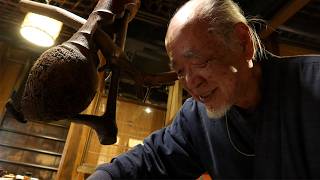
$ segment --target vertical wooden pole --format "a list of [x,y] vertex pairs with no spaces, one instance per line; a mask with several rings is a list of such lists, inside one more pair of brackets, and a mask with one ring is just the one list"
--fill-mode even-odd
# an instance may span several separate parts
[[0,77],[2,77],[3,67],[2,69],[5,57],[8,47],[9,46],[4,43],[4,42],[0,42]]
[[175,115],[182,105],[182,97],[183,91],[182,84],[178,81],[176,81],[174,85],[169,87],[169,92],[168,96],[167,109],[166,115],[165,126],[170,125],[173,119],[174,119]]
[[58,171],[56,178],[58,180],[70,179],[74,179],[77,175],[76,169],[80,162],[86,142],[86,137],[89,132],[90,128],[83,125],[72,123],[71,123],[63,153],[59,166]]
[[[64,148],[61,160],[59,165],[58,172],[56,178],[58,180],[70,179],[74,179],[77,175],[77,167],[80,166],[82,158],[85,152],[86,147],[90,131],[91,128],[87,126],[79,124],[73,123],[71,123],[66,142]],[[94,114],[91,112],[94,112],[96,108],[96,104],[98,97],[96,96],[90,105],[85,111],[84,113],[90,114]]]
[[[79,124],[71,123],[66,142],[64,148],[63,154],[60,162],[56,179],[59,180],[69,179],[73,179],[78,176],[77,168],[81,165],[83,157],[85,153],[86,148],[91,128],[87,126]],[[98,91],[95,97],[89,106],[84,112],[86,114],[96,114],[96,109],[98,108],[98,104],[100,97],[103,92],[104,88],[104,83],[105,73],[101,72],[103,73],[99,73],[99,78]],[[98,56],[101,63],[103,65],[106,61],[99,50]]]

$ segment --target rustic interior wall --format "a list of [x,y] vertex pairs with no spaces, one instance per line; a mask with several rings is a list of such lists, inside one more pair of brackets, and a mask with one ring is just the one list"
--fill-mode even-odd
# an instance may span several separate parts
[[53,122],[48,124],[46,123],[31,121],[27,123],[21,123],[14,119],[5,109],[5,105],[12,93],[15,87],[22,77],[23,72],[30,61],[32,61],[32,53],[15,47],[3,42],[0,42],[0,166],[5,170],[11,173],[24,175],[27,172],[31,172],[33,177],[35,177],[46,180],[54,179],[57,172],[69,127],[69,123],[65,121]]
[[30,54],[29,54],[23,50],[14,48],[3,42],[1,42],[0,45],[0,114],[3,114],[4,106],[11,94],[14,86],[20,76],[21,72],[26,64],[30,59]]
[[[142,140],[152,132],[163,127],[164,128],[166,111],[162,109],[151,107],[151,112],[147,113],[145,110],[148,106],[136,104],[132,102],[122,100],[118,100],[117,105],[117,116],[118,132],[117,143],[113,145],[100,145],[99,141],[95,132],[91,130],[88,141],[86,151],[83,157],[81,165],[78,169],[79,173],[88,173],[92,172],[97,165],[102,163],[109,162],[114,157],[120,154],[129,150],[134,146],[142,142]],[[98,109],[97,107],[98,114],[102,114],[106,103],[106,97],[101,97],[100,99]]]

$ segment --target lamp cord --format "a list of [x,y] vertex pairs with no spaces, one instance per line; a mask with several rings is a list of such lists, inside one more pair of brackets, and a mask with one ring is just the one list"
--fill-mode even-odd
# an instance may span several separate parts
[[250,154],[242,152],[234,143],[231,137],[228,124],[228,120],[227,113],[225,115],[226,127],[228,138],[230,143],[235,150],[241,154],[247,157],[252,157],[256,156],[254,153]]

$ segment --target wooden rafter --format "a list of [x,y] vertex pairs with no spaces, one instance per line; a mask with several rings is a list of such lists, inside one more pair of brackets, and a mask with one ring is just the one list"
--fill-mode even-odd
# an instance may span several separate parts
[[71,9],[72,10],[73,10],[80,4],[82,0],[78,0]]
[[308,4],[311,0],[292,0],[283,8],[268,22],[268,26],[263,30],[259,33],[261,38],[264,39],[265,39],[276,29],[281,25],[283,24],[290,18],[294,15],[301,9]]

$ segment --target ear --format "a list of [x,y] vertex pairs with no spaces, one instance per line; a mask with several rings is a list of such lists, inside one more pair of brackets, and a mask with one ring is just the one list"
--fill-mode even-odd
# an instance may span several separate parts
[[254,52],[253,43],[251,38],[250,33],[249,27],[245,24],[241,22],[239,22],[234,25],[234,34],[241,46],[245,57],[248,62],[252,60]]

